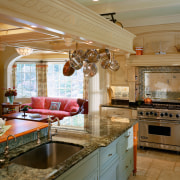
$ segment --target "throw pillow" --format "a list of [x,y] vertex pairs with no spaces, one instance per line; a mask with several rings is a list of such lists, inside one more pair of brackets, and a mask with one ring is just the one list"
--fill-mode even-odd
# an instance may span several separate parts
[[50,108],[48,109],[53,110],[59,110],[60,108],[61,102],[51,102]]
[[32,108],[35,109],[44,109],[44,105],[45,97],[33,97],[31,98],[32,104]]

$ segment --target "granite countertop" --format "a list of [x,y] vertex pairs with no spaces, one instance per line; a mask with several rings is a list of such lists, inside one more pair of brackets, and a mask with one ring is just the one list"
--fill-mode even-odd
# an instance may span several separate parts
[[118,105],[114,104],[107,103],[109,104],[102,104],[101,107],[108,107],[119,108],[123,108],[132,109],[136,110],[138,108],[136,107],[135,107],[127,105],[121,105],[119,104],[120,105],[116,104]]
[[[94,115],[76,115],[78,116],[67,117],[62,120],[60,128],[59,127],[57,135],[53,136],[53,141],[58,141],[80,145],[82,145],[84,148],[61,164],[56,165],[56,167],[44,169],[38,169],[16,164],[14,163],[10,163],[6,165],[0,169],[0,180],[10,180],[14,179],[21,180],[28,180],[35,179],[39,180],[50,179],[54,179],[62,174],[74,165],[80,161],[94,151],[99,148],[103,146],[107,146],[131,127],[137,123],[137,120],[133,119],[123,118],[117,116],[115,117],[106,117]],[[25,152],[33,147],[37,146],[36,142],[32,142],[25,145],[16,148],[10,151],[10,158],[15,157],[21,153]],[[42,138],[41,142],[44,143],[48,142],[47,137]],[[56,123],[53,124],[53,129],[56,128]]]

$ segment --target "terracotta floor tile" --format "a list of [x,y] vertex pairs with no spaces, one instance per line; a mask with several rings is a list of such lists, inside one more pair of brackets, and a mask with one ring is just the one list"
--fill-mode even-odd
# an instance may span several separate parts
[[137,168],[144,169],[148,169],[150,166],[152,162],[152,159],[148,157],[138,157],[137,160]]
[[151,149],[138,149],[137,166],[137,171],[136,176],[132,176],[128,179],[131,180],[180,180],[180,155],[176,153],[171,151],[167,151]]
[[162,170],[158,179],[159,180],[179,180],[180,178],[180,172],[175,172],[167,170],[163,170],[163,172]]
[[180,172],[180,162],[176,162],[175,165],[174,171],[176,171]]
[[161,170],[162,169],[157,168],[153,168],[153,167],[149,169],[148,169],[146,174],[145,175],[145,176],[150,177],[153,179],[157,179],[159,177]]
[[150,178],[143,176],[138,175],[134,176],[130,176],[128,180],[151,180],[153,179],[148,179]]
[[175,162],[171,161],[169,161],[158,159],[153,159],[151,166],[152,169],[152,167],[155,168],[162,169],[173,170],[175,166]]

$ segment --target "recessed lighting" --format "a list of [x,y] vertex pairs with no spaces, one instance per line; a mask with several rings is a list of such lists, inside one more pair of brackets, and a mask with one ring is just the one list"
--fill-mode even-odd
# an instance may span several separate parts
[[100,0],[92,0],[92,1],[96,2]]
[[35,25],[31,25],[32,28],[37,28],[37,26]]

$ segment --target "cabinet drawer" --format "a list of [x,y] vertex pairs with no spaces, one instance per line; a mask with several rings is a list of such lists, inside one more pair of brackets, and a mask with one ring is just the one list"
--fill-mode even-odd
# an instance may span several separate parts
[[123,159],[120,160],[119,168],[120,174],[125,178],[123,179],[128,179],[128,178],[133,170],[133,162],[134,164],[133,159],[133,151],[132,149],[126,153],[125,154],[123,158]]
[[101,114],[103,115],[110,116],[114,115],[118,115],[122,117],[131,118],[131,109],[119,108],[111,108],[107,107],[109,108],[105,107],[101,107]]
[[100,167],[102,167],[106,162],[111,160],[113,159],[116,154],[117,156],[116,151],[116,143],[112,142],[114,143],[112,143],[106,147],[101,147],[100,152]]
[[129,130],[122,134],[118,140],[116,147],[117,149],[117,154],[119,155],[120,159],[122,159],[125,153],[129,151],[129,150],[133,150],[133,130],[131,127]]

